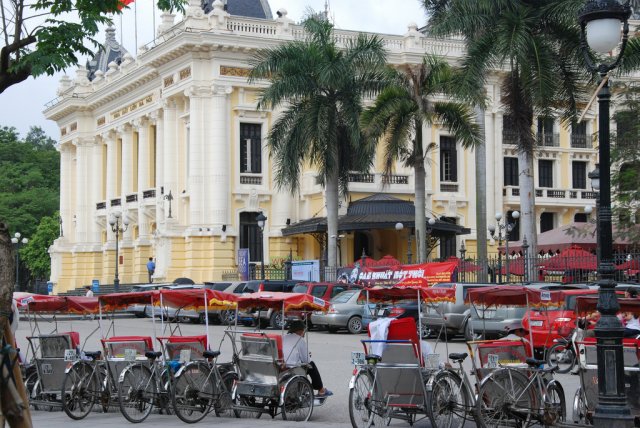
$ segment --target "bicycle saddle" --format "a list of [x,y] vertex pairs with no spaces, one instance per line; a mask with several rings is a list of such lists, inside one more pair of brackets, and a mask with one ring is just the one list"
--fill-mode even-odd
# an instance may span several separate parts
[[455,362],[461,362],[465,360],[468,356],[468,353],[450,353],[449,356],[449,358]]
[[368,354],[366,355],[365,356],[365,361],[373,360],[378,361],[382,358],[378,355],[374,354]]
[[215,358],[219,356],[222,353],[219,351],[212,351],[208,350],[203,352],[203,357],[207,359],[211,358]]
[[154,359],[159,358],[162,354],[162,352],[148,351],[146,353],[145,351],[145,356],[150,359]]
[[546,362],[546,361],[533,358],[527,358],[526,361],[527,365],[528,365],[531,367],[538,367],[543,366]]
[[101,355],[101,351],[97,350],[99,351],[88,352],[84,352],[84,355],[92,360],[94,360],[99,359]]

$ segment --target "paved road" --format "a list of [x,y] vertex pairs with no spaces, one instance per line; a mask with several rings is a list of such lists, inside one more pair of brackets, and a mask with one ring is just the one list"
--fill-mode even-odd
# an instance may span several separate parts
[[[353,369],[350,360],[352,351],[362,351],[361,341],[365,336],[355,336],[344,333],[332,334],[316,331],[309,333],[309,348],[323,378],[325,385],[334,392],[334,396],[328,399],[324,406],[315,408],[310,422],[303,426],[343,427],[350,426],[348,408],[348,385]],[[33,418],[35,427],[64,428],[89,424],[93,428],[129,425],[117,411],[107,414],[93,413],[83,421],[73,421],[62,412],[49,412],[33,411]],[[78,331],[84,344],[84,349],[89,351],[100,349],[99,344],[100,333],[97,321],[77,319],[57,321],[57,332]],[[154,326],[151,319],[119,318],[112,322],[106,322],[102,324],[103,331],[110,331],[109,335],[124,335],[144,335],[153,336]],[[260,421],[248,420],[224,419],[225,426],[234,427],[301,427],[299,423],[285,422],[279,417],[272,421],[264,415]],[[222,341],[222,351],[221,361],[229,361],[231,353],[229,340],[223,341],[224,328],[220,326],[210,326],[210,336],[213,350]],[[183,424],[177,417],[153,414],[144,425],[158,427],[171,427]],[[578,383],[577,376],[561,375],[560,379],[564,387],[567,398],[569,417],[571,413],[570,405]],[[435,343],[435,352],[443,355],[447,352],[466,352],[466,345],[459,339],[446,343]],[[26,336],[30,335],[34,325],[22,320],[16,335],[18,342],[22,349],[26,348]],[[183,335],[204,334],[204,325],[180,324],[178,327]],[[50,333],[56,327],[55,323],[39,321],[37,325],[42,334]],[[160,323],[156,321],[155,330],[158,336],[169,334],[169,325],[164,324],[164,333]],[[224,421],[212,415],[206,418],[202,423],[216,424]],[[394,421],[390,426],[407,427],[406,422]],[[418,427],[430,427],[429,423],[425,419],[414,426]],[[176,328],[175,324],[170,328]]]

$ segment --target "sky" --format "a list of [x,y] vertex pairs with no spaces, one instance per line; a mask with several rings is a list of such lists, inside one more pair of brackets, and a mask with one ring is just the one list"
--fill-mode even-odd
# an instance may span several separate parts
[[[425,24],[425,16],[419,0],[329,0],[330,15],[337,29],[355,30],[391,34],[405,34],[409,23],[414,22],[420,26]],[[75,78],[75,67],[57,75],[32,78],[9,88],[0,95],[0,126],[8,126],[15,127],[23,138],[32,126],[40,126],[48,135],[57,140],[59,136],[59,130],[55,122],[46,120],[42,112],[46,103],[56,98],[56,92],[60,77],[65,74]],[[118,41],[122,40],[126,49],[135,57],[136,47],[150,42],[153,38],[154,31],[153,19],[147,19],[154,16],[153,0],[138,0],[120,17],[115,17],[116,35]],[[300,21],[308,8],[318,11],[324,10],[325,0],[269,0],[274,17],[279,9],[283,8],[287,10],[288,16],[296,22]],[[160,23],[160,12],[155,8],[156,26]],[[104,32],[97,36],[98,41],[104,40]],[[81,63],[87,62],[85,57]]]

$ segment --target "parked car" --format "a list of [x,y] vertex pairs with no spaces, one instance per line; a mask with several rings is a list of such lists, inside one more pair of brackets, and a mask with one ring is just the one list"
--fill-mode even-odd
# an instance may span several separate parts
[[[504,329],[510,325],[523,319],[527,311],[527,307],[513,306],[493,306],[486,308],[476,305],[471,305],[471,317],[468,322],[469,328],[465,329],[465,338],[467,341],[484,339],[493,339],[502,337],[508,333]],[[588,289],[587,285],[575,284],[547,283],[531,283],[524,286],[541,290],[565,290]]]
[[[181,315],[180,313],[181,311],[175,308],[146,305],[145,310],[145,316],[150,317],[162,317],[166,320],[174,320],[179,319]],[[171,285],[160,287],[163,289],[177,290],[180,289],[192,289],[203,288],[203,285],[197,285]]]
[[471,309],[469,304],[465,303],[465,298],[469,289],[481,287],[493,286],[496,284],[486,283],[439,283],[432,287],[455,289],[455,302],[432,303],[426,304],[422,322],[426,334],[439,334],[446,329],[448,338],[460,334],[465,334],[465,332],[470,326],[468,322],[471,314]]
[[575,311],[577,297],[585,295],[593,295],[598,293],[598,289],[589,288],[583,289],[562,290],[563,297],[563,303],[555,307],[549,307],[542,309],[537,308],[529,310],[524,316],[522,320],[522,325],[530,331],[534,348],[539,349],[549,348],[553,344],[555,339],[567,336],[576,326],[577,315]]
[[[153,283],[149,284],[141,284],[135,285],[131,288],[130,292],[140,292],[144,291],[155,290],[172,285],[172,283]],[[135,304],[131,305],[125,309],[125,312],[133,314],[136,318],[142,318],[146,317],[146,310],[147,304]]]
[[[215,324],[232,324],[235,320],[235,310],[208,310],[209,322]],[[181,310],[177,319],[181,322],[199,323],[204,324],[206,315],[204,310],[194,311],[196,310]],[[204,288],[231,293],[240,284],[246,284],[246,282],[205,282]]]
[[363,331],[362,317],[363,315],[363,309],[366,303],[361,289],[352,289],[343,292],[335,296],[331,301],[327,312],[318,311],[314,311],[310,318],[313,325],[326,328],[330,333],[334,333],[341,329],[346,329],[353,334],[357,334]]
[[[265,292],[292,292],[294,287],[302,281],[290,280],[253,280],[248,282],[242,293]],[[260,328],[266,328],[270,326],[275,329],[280,329],[284,320],[281,311],[269,309],[267,310],[255,310],[251,315],[254,323],[258,324]]]
[[[324,300],[328,302],[334,297],[340,293],[348,289],[353,288],[353,285],[341,283],[321,282],[303,282],[295,285],[292,291],[294,293],[299,293],[308,294]],[[312,328],[313,325],[310,319],[311,313],[303,311],[291,311],[286,313],[286,318],[287,322],[294,320],[307,320],[308,328]]]

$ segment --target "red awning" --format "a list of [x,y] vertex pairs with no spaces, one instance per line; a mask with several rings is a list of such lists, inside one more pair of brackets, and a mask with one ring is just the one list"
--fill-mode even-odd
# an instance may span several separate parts
[[310,311],[315,310],[324,311],[328,310],[329,303],[324,300],[307,294],[299,293],[267,292],[256,292],[258,293],[245,294],[238,296],[237,300],[238,308],[242,309],[257,308],[282,310],[284,306],[284,311],[295,310],[305,310]]

